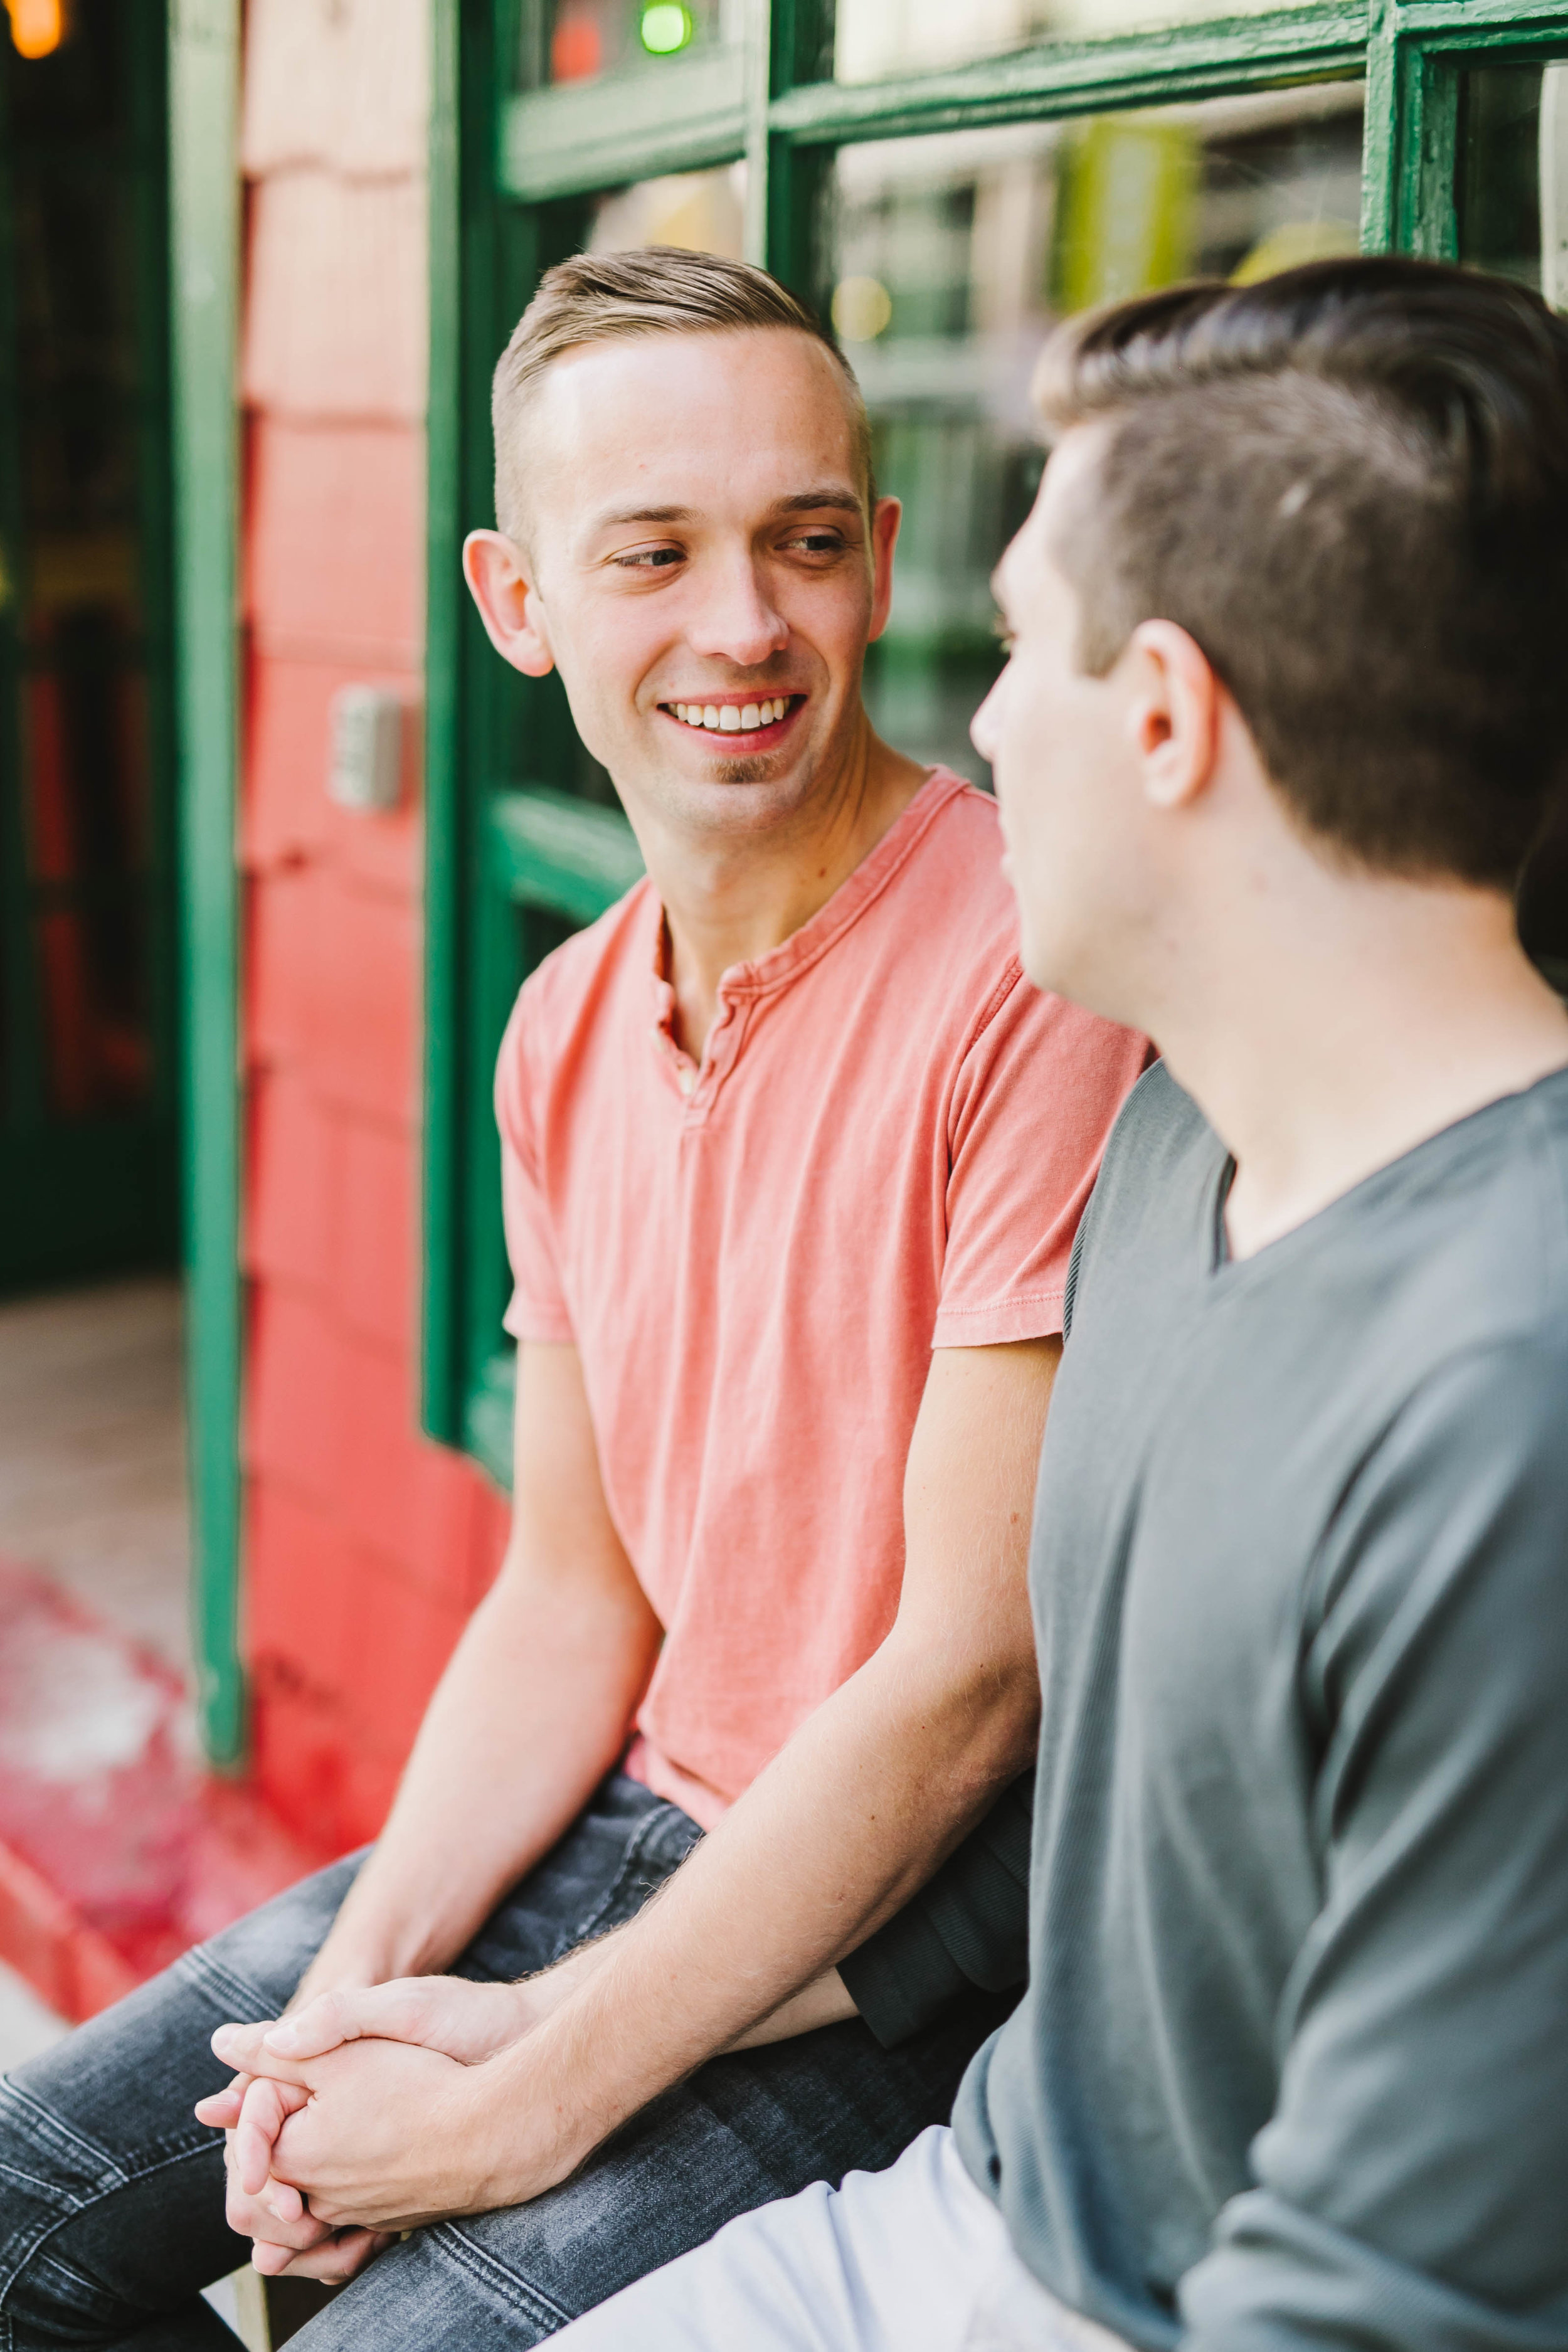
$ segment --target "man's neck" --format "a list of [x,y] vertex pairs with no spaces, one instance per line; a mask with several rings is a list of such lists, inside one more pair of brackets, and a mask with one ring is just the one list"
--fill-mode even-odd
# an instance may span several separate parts
[[669,946],[669,974],[676,998],[677,1039],[694,1060],[700,1060],[717,1010],[719,985],[725,971],[766,954],[810,921],[883,837],[925,782],[928,771],[883,744],[865,721],[830,784],[775,832],[683,842],[664,836],[645,843],[650,874],[664,906]]
[[1371,1174],[1462,1118],[1568,1064],[1568,1013],[1519,950],[1509,903],[1500,893],[1375,879],[1347,885],[1342,877],[1326,879],[1310,907],[1298,904],[1270,946],[1255,940],[1228,970],[1213,956],[1159,1038],[1173,1069],[1234,1154],[1238,1169],[1226,1211],[1231,1253],[1244,1258],[1295,1228]]

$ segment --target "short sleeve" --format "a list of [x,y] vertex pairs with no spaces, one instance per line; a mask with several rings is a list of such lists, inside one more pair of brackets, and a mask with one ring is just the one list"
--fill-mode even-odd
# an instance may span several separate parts
[[946,1247],[933,1345],[939,1347],[994,1344],[1050,1335],[1060,1330],[1073,1241],[1117,1113],[1152,1055],[1145,1039],[1035,987],[1015,963],[988,1009],[958,1073],[950,1109]]
[[559,1277],[546,1196],[537,1153],[530,1041],[531,991],[525,985],[513,1010],[499,1053],[493,1097],[500,1139],[502,1202],[507,1246],[513,1281],[513,1295],[504,1318],[505,1328],[520,1340],[570,1341],[575,1337]]

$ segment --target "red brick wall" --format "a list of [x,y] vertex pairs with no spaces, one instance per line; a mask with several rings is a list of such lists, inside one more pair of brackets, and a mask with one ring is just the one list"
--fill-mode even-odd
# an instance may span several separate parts
[[[337,1850],[375,1833],[430,1689],[498,1558],[505,1524],[501,1501],[468,1464],[417,1434],[420,879],[421,835],[417,765],[424,572],[426,0],[249,0],[244,154],[250,191],[244,380],[247,415],[245,605],[249,640],[241,827],[247,892],[246,1009],[247,1360],[245,1644],[254,1688],[256,1767],[267,1796],[313,1843]],[[340,685],[390,684],[409,705],[403,807],[390,815],[343,811],[327,798],[330,703]]]

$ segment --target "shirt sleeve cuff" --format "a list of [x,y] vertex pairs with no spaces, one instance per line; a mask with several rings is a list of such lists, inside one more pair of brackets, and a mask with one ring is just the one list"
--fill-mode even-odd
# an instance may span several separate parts
[[994,1345],[1052,1336],[1062,1332],[1065,1291],[1060,1288],[971,1307],[941,1306],[936,1318],[931,1343],[933,1348]]

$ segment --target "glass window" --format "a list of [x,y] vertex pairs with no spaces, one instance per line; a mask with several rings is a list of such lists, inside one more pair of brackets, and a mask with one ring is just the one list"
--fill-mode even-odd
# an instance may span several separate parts
[[671,59],[741,41],[743,0],[534,0],[524,9],[520,84],[523,89],[590,81],[606,75],[651,70]]
[[1537,288],[1559,310],[1568,310],[1568,64],[1491,66],[1469,72],[1462,79],[1458,204],[1460,258]]
[[840,151],[828,196],[826,263],[835,324],[856,367],[870,409],[879,485],[905,501],[890,623],[867,667],[873,721],[900,749],[984,780],[967,725],[998,664],[988,575],[1035,494],[1043,460],[1034,433],[1028,387],[1037,349],[1051,320],[1084,306],[1199,273],[1241,278],[1357,247],[1363,92],[1353,81],[1063,124],[1030,124],[867,144]]
[[590,200],[590,220],[583,249],[598,252],[658,244],[717,253],[737,259],[742,257],[745,166],[743,162],[703,172],[663,175],[598,194]]
[[[973,0],[960,10],[942,0],[837,0],[834,58],[836,78],[842,82],[862,82],[944,68],[1052,38],[1073,40],[1211,17],[1216,13],[1213,0]],[[1227,0],[1223,12],[1228,18],[1276,10],[1281,0]],[[1284,6],[1308,5],[1308,0],[1282,0]]]
[[[1460,259],[1538,289],[1555,308],[1568,311],[1568,64],[1489,66],[1466,73],[1461,85],[1458,205]],[[1563,805],[1526,869],[1519,903],[1520,929],[1526,946],[1559,990],[1568,994],[1568,811]]]

